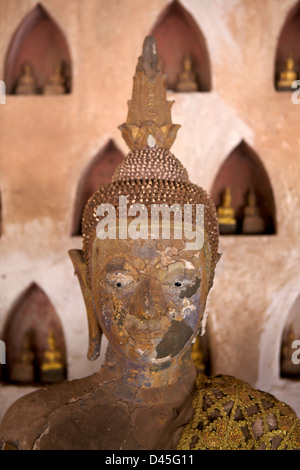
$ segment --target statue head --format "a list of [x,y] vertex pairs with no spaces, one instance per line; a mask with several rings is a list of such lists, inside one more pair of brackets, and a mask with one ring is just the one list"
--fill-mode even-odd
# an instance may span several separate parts
[[[144,48],[149,57],[139,61],[134,82],[133,99],[130,104],[127,122],[120,127],[132,145],[132,149],[116,171],[110,184],[100,188],[89,200],[85,208],[82,222],[83,250],[71,250],[70,254],[81,286],[88,313],[90,340],[88,356],[91,360],[98,357],[102,330],[107,337],[111,347],[121,358],[153,368],[165,367],[171,361],[187,350],[204,323],[204,312],[207,296],[213,282],[214,272],[218,258],[218,221],[215,207],[205,190],[189,182],[187,171],[168,148],[169,137],[178,127],[169,122],[156,121],[150,102],[158,103],[161,98],[163,82],[158,63],[152,56],[156,51],[156,47],[149,47],[155,38],[146,38]],[[142,111],[142,119],[137,119],[140,106],[138,89],[142,95],[141,100],[150,106]],[[164,135],[165,146],[157,145]],[[164,101],[161,107],[166,108],[164,88]],[[141,63],[148,64],[143,68]],[[137,121],[132,121],[134,115]]]

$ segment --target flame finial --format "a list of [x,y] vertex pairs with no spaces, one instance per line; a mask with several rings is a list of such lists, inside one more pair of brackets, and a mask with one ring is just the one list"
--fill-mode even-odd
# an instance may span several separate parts
[[119,128],[125,141],[131,150],[142,149],[156,146],[161,148],[168,149],[171,147],[176,137],[180,125],[173,124],[171,118],[171,108],[174,101],[166,101],[166,95],[165,76],[161,71],[160,61],[158,55],[156,41],[153,36],[147,36],[144,42],[142,55],[139,57],[135,75],[133,81],[133,88],[132,97],[128,104],[128,113],[126,123],[122,124]]

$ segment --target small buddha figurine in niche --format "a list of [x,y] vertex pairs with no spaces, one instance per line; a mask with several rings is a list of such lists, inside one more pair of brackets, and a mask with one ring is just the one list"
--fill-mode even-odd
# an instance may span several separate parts
[[[51,385],[19,399],[6,413],[0,425],[0,443],[3,449],[9,444],[17,449],[82,449],[115,450],[271,449],[300,447],[299,421],[294,411],[271,395],[254,389],[249,384],[229,376],[206,377],[197,373],[191,354],[193,340],[204,331],[206,318],[204,312],[208,294],[213,284],[215,268],[220,256],[218,252],[219,227],[215,206],[205,190],[191,183],[186,170],[168,148],[177,129],[172,126],[170,115],[167,122],[149,106],[141,109],[140,103],[152,103],[155,94],[161,109],[170,106],[165,97],[165,78],[159,67],[155,37],[146,37],[134,80],[133,100],[128,103],[137,113],[128,113],[127,122],[121,126],[122,133],[131,144],[131,150],[116,171],[110,184],[100,187],[88,201],[83,215],[83,250],[74,249],[69,252],[84,296],[89,326],[89,360],[99,357],[102,332],[106,335],[109,343],[104,364],[95,375]],[[119,196],[125,197],[129,208],[137,201],[148,211],[147,223],[151,222],[152,204],[177,204],[171,224],[159,218],[159,228],[171,228],[169,237],[152,237],[152,225],[142,237],[130,236],[124,228],[133,219],[125,217]],[[204,226],[199,226],[195,212],[191,222],[197,233],[203,234],[202,243],[192,248],[187,243],[190,234],[177,238],[173,229],[182,225],[184,218],[180,208],[192,203],[204,209]],[[116,214],[117,236],[108,237],[100,226],[106,223],[101,211],[108,207]],[[261,423],[272,423],[263,428]]]
[[260,211],[256,203],[256,196],[254,190],[250,189],[248,196],[247,204],[244,210],[244,216],[242,226],[242,233],[247,234],[259,234],[264,233],[265,229],[265,224],[263,219],[260,214]]
[[23,68],[23,72],[19,79],[15,90],[15,94],[20,95],[30,95],[37,94],[38,90],[37,81],[32,68],[31,64],[27,62],[27,63],[24,64]]
[[66,80],[63,73],[63,65],[62,63],[58,63],[55,67],[55,68],[53,72],[50,76],[43,90],[43,94],[48,95],[58,95],[65,94],[66,92],[66,88],[65,84]]
[[20,354],[16,362],[12,364],[11,369],[9,373],[9,377],[11,381],[15,382],[24,383],[33,383],[35,380],[35,357],[34,353],[32,349],[31,340],[31,333],[26,333],[23,338]]
[[47,340],[48,344],[48,349],[44,353],[43,361],[40,368],[40,381],[46,383],[57,382],[61,382],[66,378],[64,373],[65,369],[63,361],[61,352],[57,348],[56,341],[53,330],[50,330],[48,336]]
[[193,361],[197,370],[198,374],[203,374],[204,376],[207,372],[207,365],[205,356],[203,348],[203,346],[201,342],[202,337],[198,336],[197,337],[193,345],[191,355]]
[[289,378],[300,379],[300,364],[295,364],[292,360],[292,356],[295,351],[293,347],[293,342],[300,337],[296,335],[294,331],[293,325],[290,325],[287,331],[284,336],[282,343],[281,354],[281,376]]
[[231,234],[236,233],[237,223],[235,216],[234,210],[231,204],[232,199],[231,195],[231,191],[230,187],[226,187],[224,192],[223,192],[221,205],[218,208],[218,214],[219,226],[220,234]]
[[195,73],[193,71],[192,66],[192,62],[191,57],[187,56],[184,58],[183,65],[183,69],[179,75],[177,84],[176,85],[176,91],[181,92],[191,92],[198,91],[198,86]]
[[279,77],[277,83],[277,89],[280,90],[291,90],[291,87],[294,81],[298,79],[298,74],[295,70],[295,64],[294,60],[290,55],[286,60],[286,68],[280,72]]

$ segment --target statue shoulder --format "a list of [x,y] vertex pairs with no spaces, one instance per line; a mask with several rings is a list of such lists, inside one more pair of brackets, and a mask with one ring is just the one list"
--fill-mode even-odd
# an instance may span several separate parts
[[257,390],[246,382],[230,376],[220,375],[213,377],[207,377],[199,375],[197,379],[197,388],[193,402],[193,417],[183,430],[177,448],[183,450],[222,449],[246,449],[250,450],[300,449],[300,421],[291,407],[277,399],[271,394]]
[[23,450],[32,449],[33,444],[42,431],[45,419],[50,412],[46,404],[48,400],[48,395],[46,387],[38,390],[21,397],[12,404],[6,412],[0,424],[0,449],[18,449]]
[[23,396],[14,402],[6,412],[0,424],[0,449],[9,449],[30,450],[35,448],[35,444],[42,435],[47,432],[49,417],[63,406],[78,400],[81,396],[88,395],[95,389],[97,382],[93,375],[86,378],[67,381],[57,384],[49,385]]

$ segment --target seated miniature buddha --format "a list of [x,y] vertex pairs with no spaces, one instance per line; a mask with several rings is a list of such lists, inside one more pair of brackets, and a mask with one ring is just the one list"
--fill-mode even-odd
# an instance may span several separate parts
[[[207,377],[197,374],[191,355],[192,342],[204,329],[206,300],[213,283],[215,268],[220,256],[218,252],[218,221],[215,207],[205,190],[189,182],[187,171],[169,150],[170,134],[174,137],[174,129],[170,119],[161,121],[161,115],[151,115],[151,145],[144,144],[145,133],[149,126],[147,108],[143,110],[144,120],[135,121],[140,109],[140,101],[153,101],[153,89],[162,109],[166,105],[164,77],[159,68],[155,38],[147,36],[135,75],[133,99],[129,103],[127,122],[121,126],[123,136],[131,145],[131,150],[116,171],[110,184],[100,187],[88,201],[83,216],[83,250],[71,249],[70,254],[84,296],[89,326],[89,359],[95,359],[99,354],[102,332],[106,335],[109,343],[104,364],[99,371],[91,376],[45,387],[18,400],[7,410],[0,427],[0,441],[2,448],[31,449],[95,449],[102,450],[201,449],[267,449],[300,447],[299,421],[294,411],[271,395],[258,391],[243,381],[227,376]],[[155,224],[146,225],[155,206],[164,203],[174,208],[169,237],[151,236]],[[131,210],[136,202],[146,215],[143,221],[149,232],[131,231],[132,222],[136,223]],[[180,238],[178,229],[183,226],[181,208],[191,203],[196,210],[191,214],[189,229]],[[203,235],[198,244],[191,246],[190,232]],[[119,200],[125,197],[129,206],[127,219]],[[167,219],[158,221],[158,227],[164,229],[168,227]],[[204,221],[197,218],[197,207],[205,213]],[[116,238],[112,227],[107,220],[116,221]],[[156,144],[159,137],[161,145]]]
[[298,75],[296,71],[295,70],[295,64],[294,60],[290,55],[286,60],[286,68],[280,72],[279,77],[277,83],[277,89],[286,90],[290,90],[294,81],[298,79]]
[[38,89],[36,77],[34,75],[32,67],[29,63],[25,63],[23,68],[23,72],[19,79],[15,90],[15,94],[20,95],[29,95],[36,94],[38,93]]
[[9,376],[10,380],[14,382],[25,383],[31,383],[35,381],[35,371],[34,360],[35,358],[31,346],[30,334],[25,334],[22,342],[21,351],[19,356],[16,362],[12,364]]
[[244,209],[244,216],[242,226],[242,232],[245,234],[259,234],[264,233],[265,229],[265,224],[263,219],[260,214],[260,211],[256,203],[256,197],[255,193],[252,188],[248,194],[248,203]]
[[44,353],[43,361],[40,368],[40,378],[41,382],[47,383],[56,382],[62,382],[65,378],[64,370],[65,370],[61,352],[57,349],[55,335],[54,337],[54,332],[50,329],[48,336],[48,349]]
[[65,82],[65,78],[63,74],[63,70],[62,65],[60,62],[59,64],[57,64],[53,72],[50,76],[43,90],[43,94],[48,95],[58,95],[65,94],[66,92]]
[[237,223],[235,216],[234,210],[231,204],[232,199],[231,196],[231,192],[230,187],[226,187],[224,192],[222,196],[222,202],[218,209],[218,214],[219,226],[220,234],[229,234],[236,233]]
[[198,91],[198,86],[195,73],[193,72],[192,67],[192,62],[189,56],[186,56],[183,62],[183,69],[179,75],[177,84],[176,85],[176,91],[181,92],[189,92]]

